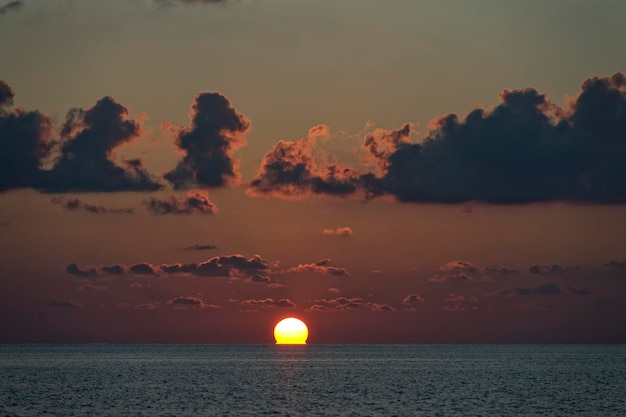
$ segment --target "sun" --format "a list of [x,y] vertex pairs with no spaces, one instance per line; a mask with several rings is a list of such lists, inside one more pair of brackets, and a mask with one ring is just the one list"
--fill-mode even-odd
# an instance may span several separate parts
[[274,336],[277,344],[306,344],[309,333],[306,325],[302,320],[291,317],[290,318],[286,318],[277,323],[274,329]]

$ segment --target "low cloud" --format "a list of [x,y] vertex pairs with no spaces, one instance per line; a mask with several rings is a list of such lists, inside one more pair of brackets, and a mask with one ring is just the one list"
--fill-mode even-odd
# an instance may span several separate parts
[[283,272],[290,273],[318,273],[327,275],[342,276],[348,277],[350,274],[346,269],[333,266],[331,260],[328,258],[326,258],[321,260],[314,263],[306,264],[299,264],[298,266],[284,270]]
[[181,248],[183,250],[197,251],[214,250],[219,249],[218,246],[210,244],[195,244],[193,245]]
[[85,211],[91,213],[102,213],[125,214],[131,214],[135,211],[131,208],[110,208],[85,202],[80,200],[76,198],[70,199],[66,199],[62,197],[55,197],[51,199],[52,204],[58,205],[64,209],[70,211]]
[[271,298],[264,299],[248,299],[241,302],[241,305],[249,307],[275,308],[296,308],[296,304],[289,299],[283,299],[275,300]]
[[415,293],[407,296],[402,299],[402,303],[408,305],[419,304],[424,303],[425,299],[420,295]]
[[330,311],[368,310],[378,312],[382,312],[395,311],[395,308],[385,304],[367,301],[359,297],[348,298],[343,297],[332,299],[318,299],[313,301],[311,306],[306,310],[311,312]]
[[162,198],[153,197],[143,201],[143,204],[150,213],[154,215],[165,215],[169,214],[180,215],[187,215],[195,213],[202,214],[212,214],[217,212],[217,206],[209,200],[208,192],[200,190],[189,191],[186,197],[179,197],[172,195]]
[[130,266],[128,269],[132,274],[138,275],[159,276],[158,268],[153,265],[149,263],[143,262],[142,263],[138,263]]
[[465,261],[452,261],[440,267],[439,272],[430,278],[429,281],[435,283],[440,283],[460,281],[473,282],[478,282],[491,281],[491,278],[488,274],[488,272],[494,272],[499,270],[492,268],[487,268]]
[[223,307],[211,304],[206,304],[203,300],[197,297],[189,296],[180,296],[171,299],[167,301],[167,304],[179,309],[195,308],[210,309],[216,309]]
[[94,267],[87,269],[82,269],[75,263],[71,263],[67,265],[66,269],[66,273],[77,276],[83,277],[94,276],[98,274],[98,270]]
[[323,235],[328,236],[348,237],[352,237],[353,236],[353,232],[351,228],[349,227],[341,227],[334,230],[332,229],[324,229],[322,232]]
[[509,295],[525,296],[530,295],[557,295],[561,294],[560,288],[557,284],[553,282],[548,282],[550,283],[541,284],[535,287],[529,288],[516,288],[512,290],[504,290],[500,292],[500,294]]
[[546,276],[550,276],[561,275],[565,273],[567,269],[560,265],[550,265],[546,266],[540,265],[535,265],[530,267],[528,271],[533,274]]

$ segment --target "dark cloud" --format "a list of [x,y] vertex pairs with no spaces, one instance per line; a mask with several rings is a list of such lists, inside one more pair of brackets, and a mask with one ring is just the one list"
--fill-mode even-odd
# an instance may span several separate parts
[[476,200],[494,203],[508,204],[558,200],[616,203],[626,203],[626,82],[623,74],[617,73],[609,77],[595,77],[585,81],[577,98],[564,110],[533,89],[505,90],[500,94],[500,104],[490,111],[475,109],[462,120],[455,114],[446,115],[433,122],[433,128],[421,143],[401,146],[386,159],[387,167],[380,181],[372,183],[373,192],[395,195],[400,201],[415,202],[421,201],[454,203]]
[[538,275],[548,275],[552,276],[557,275],[561,275],[566,272],[566,268],[560,265],[552,265],[546,266],[538,265],[534,265],[529,268],[528,272]]
[[144,275],[157,276],[159,275],[157,267],[149,263],[143,262],[132,265],[128,268],[131,273],[138,275]]
[[338,196],[345,196],[356,192],[359,180],[356,172],[351,168],[325,162],[318,164],[315,159],[313,152],[315,145],[315,136],[310,136],[296,141],[279,141],[272,150],[264,156],[260,169],[256,176],[251,182],[248,194],[256,196],[277,196],[283,198],[292,198],[296,199],[309,194],[324,194]]
[[336,311],[359,310],[367,310],[379,312],[391,311],[395,311],[394,308],[386,304],[367,301],[359,297],[350,298],[342,297],[332,299],[320,299],[314,300],[312,305],[306,310],[311,311]]
[[353,236],[353,232],[351,228],[346,226],[347,227],[341,227],[334,230],[332,229],[324,229],[322,232],[323,235],[330,236],[347,237],[351,237]]
[[51,301],[50,306],[55,308],[70,309],[76,309],[81,308],[84,306],[82,304],[71,301]]
[[205,214],[212,214],[217,212],[217,206],[209,200],[208,192],[200,190],[189,191],[186,197],[178,197],[173,195],[162,198],[157,198],[153,197],[143,201],[143,204],[149,212],[155,215],[164,215],[169,214],[182,215],[186,215],[194,213]]
[[[23,0],[13,0],[1,5],[0,6],[0,15],[3,15],[9,12],[15,12],[21,10],[21,9],[25,3]],[[0,93],[0,105],[1,103],[1,91]]]
[[591,295],[591,291],[589,289],[585,288],[580,288],[580,289],[573,287],[569,286],[567,287],[570,292],[571,293],[577,295]]
[[125,273],[127,268],[123,265],[115,264],[117,265],[105,266],[101,266],[100,269],[102,272],[114,275],[120,275]]
[[88,269],[82,269],[75,263],[71,263],[67,265],[66,269],[66,273],[77,276],[85,277],[90,276],[94,276],[98,274],[97,268],[93,267],[92,267]]
[[190,308],[204,308],[202,309],[211,308],[223,308],[220,306],[205,303],[203,300],[197,297],[189,296],[180,296],[171,299],[167,301],[167,305],[171,305],[175,308],[183,308],[181,309]]
[[521,296],[532,295],[556,295],[561,294],[560,288],[557,284],[553,282],[542,284],[532,288],[516,288],[512,290],[504,290],[499,293],[501,294],[509,294]]
[[350,273],[346,269],[333,266],[329,257],[321,260],[314,263],[306,264],[300,264],[296,267],[290,268],[283,271],[288,273],[291,272],[298,272],[319,273],[328,275],[343,276],[350,276]]
[[58,205],[66,210],[71,211],[84,211],[92,213],[103,213],[126,214],[131,214],[135,211],[131,208],[110,208],[98,205],[87,203],[76,198],[70,199],[66,199],[62,197],[55,197],[51,199],[51,203]]
[[626,261],[617,261],[613,260],[606,264],[607,267],[620,270],[626,270]]
[[45,171],[39,188],[48,192],[67,192],[71,191],[82,192],[150,191],[161,189],[162,185],[155,181],[143,166],[142,161],[138,159],[125,161],[123,168],[112,161],[115,149],[138,138],[142,134],[140,120],[129,118],[129,109],[118,103],[112,97],[104,97],[88,110],[74,109],[69,112],[61,129],[60,155],[51,171]]
[[181,248],[181,249],[186,250],[195,250],[199,251],[210,250],[214,250],[219,249],[218,246],[210,244],[196,244],[189,246]]
[[245,135],[250,127],[250,121],[236,111],[225,96],[215,93],[198,93],[191,107],[191,126],[187,128],[183,127],[170,127],[175,136],[178,149],[184,154],[183,158],[174,169],[164,175],[165,179],[171,183],[176,189],[192,188],[198,186],[218,187],[238,183],[240,178],[238,170],[238,161],[233,158],[233,153],[239,148],[245,144]]
[[180,264],[182,263],[170,264],[163,264],[157,267],[161,271],[170,274],[190,274],[198,276],[213,277],[230,277],[237,274],[249,274],[255,271],[264,271],[269,269],[269,263],[258,255],[248,258],[236,253],[235,255],[217,256],[200,263]]
[[87,284],[86,284],[78,287],[79,292],[80,291],[87,291],[91,292],[92,291],[94,292],[107,291],[109,287],[103,286]]
[[155,302],[141,304],[137,305],[134,306],[134,309],[143,310],[154,310],[160,308],[161,304],[159,301],[153,301]]
[[275,300],[271,298],[264,299],[250,299],[242,301],[241,304],[242,305],[250,307],[278,308],[296,308],[296,304],[289,299],[283,299]]
[[405,304],[419,304],[424,302],[425,301],[423,297],[418,294],[411,294],[402,299],[402,303]]
[[51,120],[45,115],[37,111],[29,111],[19,108],[12,108],[15,93],[7,83],[0,81],[0,192],[12,189],[33,187],[39,180],[41,173],[40,168],[42,160],[49,154],[51,147],[50,139],[52,130]]

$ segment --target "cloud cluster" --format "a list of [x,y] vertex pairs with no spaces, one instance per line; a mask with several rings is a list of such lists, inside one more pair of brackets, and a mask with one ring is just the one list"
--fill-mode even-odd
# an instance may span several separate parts
[[353,236],[353,232],[351,228],[346,226],[347,227],[341,227],[334,230],[332,229],[324,229],[322,232],[323,235],[328,236],[348,237],[352,237]]
[[177,309],[197,308],[206,309],[217,309],[222,308],[221,306],[210,304],[205,303],[201,298],[190,296],[180,296],[168,300],[166,304],[170,305]]
[[314,300],[312,305],[306,311],[337,311],[360,310],[368,310],[378,312],[382,312],[395,311],[395,308],[385,304],[367,301],[359,297],[348,298],[342,297],[332,299],[318,299]]
[[193,213],[206,214],[212,214],[217,212],[217,206],[210,201],[208,192],[201,190],[195,190],[188,192],[186,197],[179,197],[172,195],[162,198],[152,197],[143,201],[143,204],[150,213],[156,215],[164,215],[168,214],[181,215],[188,215]]
[[424,303],[425,300],[421,295],[417,294],[410,294],[402,299],[402,303],[408,305],[419,304]]
[[3,15],[9,12],[15,12],[20,11],[24,4],[24,0],[12,0],[2,5],[0,5],[0,15]]
[[213,250],[218,249],[218,246],[211,244],[193,244],[195,245],[187,246],[180,249],[186,250],[197,251]]
[[103,213],[126,214],[131,214],[135,211],[131,208],[110,208],[85,202],[81,200],[76,198],[66,199],[62,197],[55,197],[51,199],[52,204],[58,205],[64,209],[70,211],[85,211],[91,213]]
[[316,262],[307,264],[299,264],[298,266],[284,270],[283,272],[290,273],[318,273],[327,275],[342,276],[348,277],[350,274],[346,269],[334,266],[329,258],[325,258]]
[[270,270],[269,263],[258,255],[248,258],[238,254],[233,255],[215,256],[203,262],[185,264],[179,263],[154,265],[147,262],[142,262],[127,266],[123,265],[101,266],[93,266],[89,268],[81,268],[75,263],[69,264],[66,268],[66,273],[77,276],[84,277],[94,276],[104,274],[110,274],[119,275],[128,272],[135,275],[154,276],[161,276],[164,274],[174,275],[179,274],[187,274],[204,277],[223,277],[264,275],[263,273]]
[[296,308],[296,304],[289,299],[283,299],[275,300],[271,298],[264,299],[248,299],[241,302],[241,305],[248,307],[276,308]]
[[250,128],[250,121],[235,110],[227,98],[216,92],[197,94],[191,107],[190,119],[192,124],[188,127],[177,127],[169,126],[175,137],[177,149],[183,154],[183,158],[174,169],[166,173],[164,177],[177,189],[184,189],[200,186],[219,187],[239,182],[238,161],[233,158],[233,153],[246,143],[245,135]]
[[491,281],[491,277],[486,273],[493,270],[476,265],[466,261],[452,261],[440,267],[439,272],[430,278],[429,281],[435,283],[441,283],[459,281],[474,282]]

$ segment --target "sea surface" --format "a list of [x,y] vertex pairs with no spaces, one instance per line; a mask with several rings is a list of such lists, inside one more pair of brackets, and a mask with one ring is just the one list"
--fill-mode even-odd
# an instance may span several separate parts
[[626,345],[310,345],[298,346],[252,345],[97,345],[0,345],[0,416],[386,416],[626,416]]

